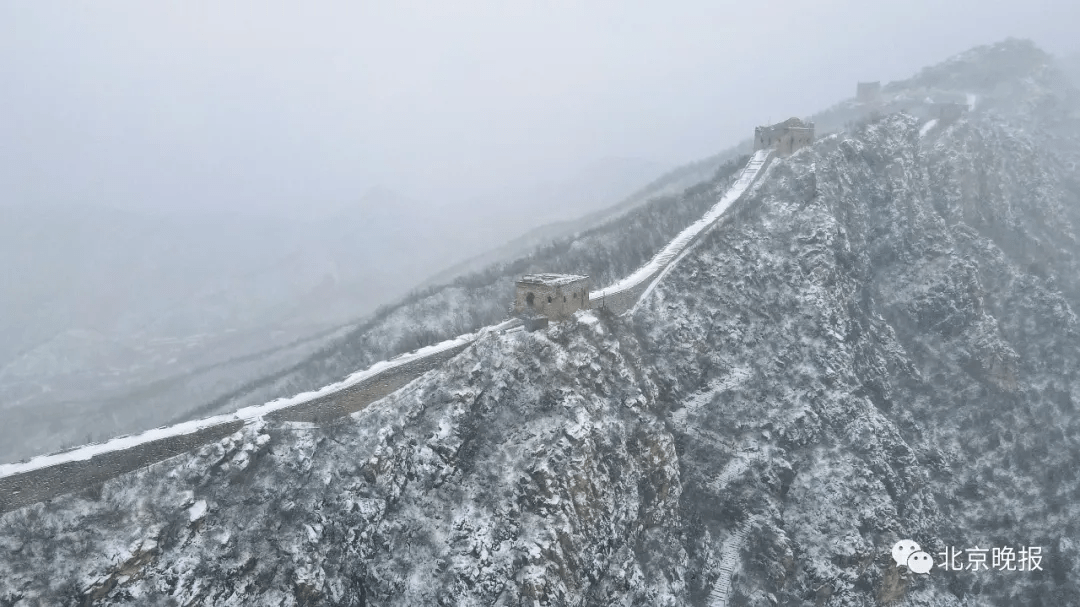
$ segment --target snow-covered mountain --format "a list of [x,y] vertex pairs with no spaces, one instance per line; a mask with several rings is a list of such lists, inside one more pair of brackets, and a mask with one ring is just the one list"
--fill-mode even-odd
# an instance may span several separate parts
[[[104,208],[11,206],[0,209],[0,255],[6,267],[0,287],[0,408],[9,422],[0,428],[0,461],[10,461],[75,444],[151,428],[177,418],[185,418],[262,378],[276,376],[339,343],[349,330],[377,308],[398,299],[435,272],[506,241],[506,216],[480,218],[456,208],[422,203],[376,187],[324,219],[300,221],[238,216],[155,215]],[[647,182],[655,169],[646,161],[607,162],[532,193],[527,203],[582,214]],[[501,210],[534,227],[540,219],[520,201],[501,201]]]
[[[928,120],[906,112],[870,118],[772,165],[754,195],[745,199],[626,317],[587,312],[543,332],[487,333],[448,364],[339,423],[320,428],[299,424],[250,426],[225,440],[108,482],[99,488],[0,516],[0,604],[406,605],[1080,605],[1080,377],[1080,241],[1080,176],[1071,160],[1080,149],[1077,96],[1042,52],[1026,42],[1012,41],[973,50],[889,89],[901,95],[929,86],[981,99],[975,110],[925,129]],[[933,570],[922,576],[894,564],[890,548],[900,539],[915,540],[939,563],[948,549],[1041,548],[1037,570]]]
[[709,179],[674,196],[657,197],[626,213],[613,212],[613,216],[599,225],[534,247],[526,254],[488,266],[484,270],[463,276],[447,284],[438,284],[416,292],[391,306],[386,306],[335,343],[281,373],[266,375],[209,404],[198,413],[230,413],[240,408],[315,389],[339,380],[352,372],[397,355],[505,320],[514,280],[523,274],[547,271],[587,272],[594,286],[608,285],[632,272],[658,252],[683,229],[701,218],[702,214],[716,203],[715,192],[727,190],[746,161],[746,156],[713,168]]

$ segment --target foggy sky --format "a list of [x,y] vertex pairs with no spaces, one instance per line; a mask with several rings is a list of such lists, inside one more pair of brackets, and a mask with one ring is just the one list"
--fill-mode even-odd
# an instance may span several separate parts
[[856,80],[897,80],[957,52],[1012,36],[1029,38],[1052,53],[1073,53],[1080,10],[1075,0],[911,0],[888,2],[848,0],[671,3],[612,1],[293,2],[7,2],[0,4],[0,203],[99,204],[132,209],[225,209],[301,216],[351,203],[372,187],[388,188],[431,204],[459,204],[478,193],[561,178],[608,156],[643,158],[671,166],[708,156],[749,136],[754,125],[812,113],[853,94]]

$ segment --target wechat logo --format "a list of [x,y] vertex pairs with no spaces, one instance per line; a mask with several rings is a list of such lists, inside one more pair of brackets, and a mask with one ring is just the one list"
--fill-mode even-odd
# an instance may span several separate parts
[[897,542],[892,548],[892,557],[898,566],[904,566],[914,573],[925,574],[929,572],[933,566],[933,560],[929,554],[921,550],[920,546],[915,541],[904,539]]

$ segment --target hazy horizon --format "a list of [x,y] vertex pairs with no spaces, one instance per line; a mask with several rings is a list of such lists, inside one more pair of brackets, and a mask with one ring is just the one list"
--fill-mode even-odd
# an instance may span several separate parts
[[857,80],[897,80],[963,50],[1009,37],[1029,38],[1049,52],[1064,56],[1077,50],[1072,29],[1080,10],[1069,2],[956,2],[946,7],[924,1],[869,9],[861,3],[837,2],[808,11],[793,3],[737,4],[686,3],[665,8],[609,2],[578,5],[470,3],[369,5],[322,3],[295,7],[277,3],[125,3],[68,5],[62,12],[42,3],[0,6],[0,74],[8,84],[0,95],[0,204],[96,205],[124,209],[297,217],[324,216],[352,205],[369,191],[384,189],[425,204],[456,207],[477,215],[496,205],[513,211],[513,193],[568,179],[605,159],[630,159],[670,168],[711,155],[748,137],[754,125],[812,113],[852,95]]

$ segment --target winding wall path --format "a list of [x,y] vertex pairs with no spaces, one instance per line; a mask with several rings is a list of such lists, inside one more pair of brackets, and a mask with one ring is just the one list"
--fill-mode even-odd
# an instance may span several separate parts
[[[98,485],[107,480],[191,450],[222,438],[257,420],[315,422],[352,413],[395,391],[456,355],[486,332],[514,329],[521,321],[511,320],[497,325],[378,363],[339,382],[311,392],[222,415],[151,430],[137,435],[119,437],[100,444],[86,445],[73,450],[34,458],[26,462],[0,465],[0,513]],[[754,153],[735,182],[702,218],[682,231],[647,264],[617,284],[589,294],[594,307],[603,307],[620,314],[631,310],[642,295],[647,294],[672,266],[699,241],[731,205],[745,194],[766,168],[773,157],[767,150]]]
[[730,596],[732,577],[739,563],[740,552],[744,544],[751,522],[747,522],[742,525],[728,538],[723,543],[720,550],[718,567],[719,571],[719,576],[710,592],[708,599],[708,607],[726,607]]
[[619,314],[630,311],[643,295],[650,292],[652,288],[674,264],[700,240],[726,211],[733,204],[745,194],[767,167],[773,157],[770,151],[762,150],[754,153],[736,180],[721,197],[719,201],[700,219],[683,230],[646,264],[629,276],[606,288],[590,293],[590,303],[595,307],[603,307]]

